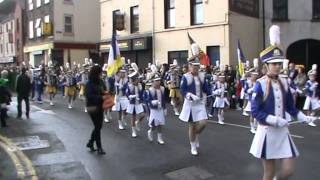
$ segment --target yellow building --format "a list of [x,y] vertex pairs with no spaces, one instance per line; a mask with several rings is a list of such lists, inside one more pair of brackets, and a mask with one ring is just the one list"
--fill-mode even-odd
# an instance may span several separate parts
[[263,45],[262,40],[258,37],[262,37],[262,25],[259,19],[259,3],[255,0],[222,0],[218,2],[211,0],[133,0],[128,2],[127,0],[100,0],[101,6],[101,39],[100,50],[102,54],[107,60],[112,31],[113,14],[124,14],[124,31],[117,31],[122,56],[136,62],[141,67],[145,67],[150,61],[157,64],[170,63],[176,58],[180,64],[185,63],[191,54],[188,32],[204,52],[208,54],[213,64],[217,59],[226,64],[237,65],[237,41],[240,40],[244,53],[249,61],[257,56]]

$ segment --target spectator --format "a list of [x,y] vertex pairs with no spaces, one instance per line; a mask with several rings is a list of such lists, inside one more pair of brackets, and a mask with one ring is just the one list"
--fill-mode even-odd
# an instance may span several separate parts
[[86,85],[86,91],[85,93],[87,106],[87,110],[89,114],[94,125],[94,128],[91,134],[91,138],[87,144],[87,146],[91,151],[95,151],[94,145],[94,141],[96,143],[97,149],[98,154],[103,155],[105,154],[105,152],[102,148],[101,141],[101,131],[103,120],[103,111],[102,107],[103,101],[105,96],[103,96],[104,92],[104,86],[101,79],[102,71],[101,67],[99,66],[93,66],[90,71],[89,76],[89,80]]
[[24,100],[26,107],[26,116],[28,120],[29,118],[30,107],[29,98],[31,90],[31,81],[29,77],[26,73],[26,69],[22,67],[21,74],[18,76],[16,89],[17,95],[17,101],[18,105],[17,107],[18,111],[18,115],[17,118],[21,118],[22,114],[22,109],[21,105],[23,100]]

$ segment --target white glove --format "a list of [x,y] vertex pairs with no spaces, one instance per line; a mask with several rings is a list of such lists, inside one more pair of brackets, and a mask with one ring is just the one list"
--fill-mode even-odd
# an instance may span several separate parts
[[300,112],[299,112],[297,116],[298,121],[301,122],[309,123],[313,122],[316,118],[311,116],[306,116],[304,113]]
[[253,88],[251,88],[247,90],[248,94],[251,94],[253,92]]
[[138,97],[135,95],[129,95],[129,99],[132,99]]
[[282,118],[271,115],[268,115],[266,119],[266,122],[271,125],[277,127],[284,127],[288,125],[288,121]]
[[161,108],[162,105],[160,101],[158,101],[158,108]]
[[191,93],[190,92],[191,95],[190,96],[193,101],[197,101],[201,99],[197,96]]
[[158,102],[158,100],[153,100],[152,99],[151,104],[154,106],[158,105],[159,100]]
[[201,99],[197,96],[191,93],[187,93],[186,96],[187,99],[195,101],[199,100]]

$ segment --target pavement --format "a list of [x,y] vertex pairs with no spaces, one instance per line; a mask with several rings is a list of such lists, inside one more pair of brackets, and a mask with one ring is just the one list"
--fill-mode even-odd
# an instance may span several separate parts
[[[150,143],[147,138],[147,121],[143,122],[137,139],[132,138],[129,129],[123,130],[118,130],[117,125],[116,113],[112,113],[113,118],[110,123],[104,123],[102,131],[102,143],[107,155],[102,156],[89,152],[85,146],[90,136],[93,126],[88,114],[84,112],[84,104],[82,100],[77,100],[73,109],[68,109],[66,100],[57,95],[54,106],[49,106],[48,101],[42,104],[32,103],[30,118],[15,119],[16,115],[16,105],[14,100],[9,110],[8,128],[0,128],[0,179],[67,179],[120,180],[177,180],[251,180],[262,179],[262,163],[248,153],[253,137],[249,130],[249,121],[239,111],[227,110],[225,114],[225,125],[218,125],[213,117],[200,138],[200,146],[199,156],[195,157],[190,154],[190,147],[187,134],[188,128],[186,124],[178,120],[170,108],[166,125],[163,130],[165,145],[160,145],[155,142]],[[291,180],[315,180],[320,179],[316,164],[320,163],[318,156],[320,151],[320,143],[316,143],[320,137],[319,122],[317,127],[313,128],[303,124],[295,124],[290,126],[290,132],[300,152],[300,156],[297,160],[296,170]],[[13,142],[17,137],[38,137],[41,141],[48,142],[48,147],[20,151]]]

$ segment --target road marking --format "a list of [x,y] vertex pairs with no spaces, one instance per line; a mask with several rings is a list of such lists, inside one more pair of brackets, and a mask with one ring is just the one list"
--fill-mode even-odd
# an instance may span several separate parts
[[10,139],[7,138],[0,135],[0,145],[7,153],[14,163],[16,167],[18,177],[21,179],[25,179],[25,178],[33,180],[38,180],[38,178],[35,170],[29,158],[12,143]]
[[[228,123],[226,123],[225,121],[224,125],[232,126],[237,127],[248,129],[252,128],[251,127],[243,125]],[[301,139],[305,138],[303,136],[290,134],[292,137]],[[218,121],[208,120],[209,123],[213,123],[218,124]]]
[[11,148],[8,148],[4,143],[0,141],[0,147],[2,147],[2,148],[9,156],[13,162],[13,163],[15,166],[16,171],[19,179],[23,179],[25,176],[25,174],[23,166],[18,158],[11,150]]
[[[51,110],[47,110],[39,107],[35,105],[31,105],[30,107],[37,110],[41,113],[49,114],[53,115],[57,114]],[[17,102],[13,102],[10,104],[14,105],[17,105]]]

